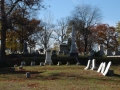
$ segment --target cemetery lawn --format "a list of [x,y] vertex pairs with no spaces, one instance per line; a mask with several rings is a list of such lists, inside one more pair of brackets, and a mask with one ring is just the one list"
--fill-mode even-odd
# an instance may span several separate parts
[[[12,71],[11,68],[0,68],[0,90],[120,90],[120,66],[111,66],[110,70],[114,70],[114,74],[116,75],[110,77],[106,76],[102,76],[101,74],[97,73],[97,71],[88,70],[84,70],[84,68],[87,66],[77,65],[68,65],[70,66],[62,65],[60,66],[54,65],[50,66],[24,66],[23,69],[19,70],[18,67],[15,67],[15,71]],[[30,78],[26,78],[26,72],[30,72],[31,73],[31,77]]]

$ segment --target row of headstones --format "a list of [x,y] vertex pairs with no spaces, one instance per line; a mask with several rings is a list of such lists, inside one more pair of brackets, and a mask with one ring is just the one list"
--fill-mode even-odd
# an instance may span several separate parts
[[[23,60],[21,63],[21,66],[25,66],[26,64],[25,60],[24,62]],[[44,66],[46,64],[44,62],[40,62],[40,66]],[[35,66],[35,62],[33,61],[31,61],[31,66]],[[62,62],[59,61],[57,64],[58,65],[62,65]],[[70,62],[67,62],[66,65],[70,65]],[[77,61],[76,65],[80,65],[79,61],[78,63]],[[49,65],[53,65],[52,61],[50,64],[49,62]]]
[[[108,73],[109,76],[113,76],[114,74],[113,70],[109,70],[111,66],[112,62],[110,60],[107,65],[106,67],[106,62],[102,62],[99,67],[97,71],[97,72],[103,74],[101,75],[106,76]],[[97,68],[95,64],[95,59],[92,60],[92,64],[91,66],[93,67],[90,67],[90,62],[91,60],[88,60],[88,62],[86,68],[83,69],[88,70],[88,69],[92,70],[96,70]]]

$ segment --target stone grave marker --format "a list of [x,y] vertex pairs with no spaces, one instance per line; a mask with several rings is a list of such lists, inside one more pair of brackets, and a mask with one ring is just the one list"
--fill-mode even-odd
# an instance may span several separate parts
[[90,56],[94,56],[94,52],[95,54],[94,50],[91,50],[90,52]]
[[25,61],[22,61],[21,64],[21,66],[25,66],[26,65]]
[[29,78],[30,78],[30,72],[26,72],[26,77]]
[[104,70],[105,72],[106,62],[104,62],[102,66],[101,74],[102,73],[103,75]]
[[24,41],[24,47],[23,54],[28,54],[27,45],[26,41],[25,43]]
[[70,65],[70,62],[67,62],[66,65]]
[[90,67],[90,61],[89,59],[86,67],[85,69],[84,67],[84,70],[88,70]]
[[99,67],[97,71],[98,73],[102,70],[103,62],[102,62]]
[[77,62],[76,65],[80,65],[80,62]]
[[44,66],[44,62],[40,62],[40,66]]
[[98,50],[99,56],[101,56],[105,55],[104,50],[104,49],[103,45],[99,45],[98,48],[99,52]]
[[107,65],[107,66],[103,74],[103,76],[106,76],[109,70],[112,63],[111,64],[111,60]]
[[61,65],[62,63],[60,60],[57,65]]
[[109,47],[106,51],[107,56],[112,56],[113,54],[110,48]]
[[95,70],[96,68],[96,60],[94,58],[92,61],[92,66],[91,70]]
[[23,69],[23,66],[19,66],[18,69]]
[[31,61],[31,66],[35,66],[35,62],[33,61]]
[[70,45],[66,44],[62,43],[64,44],[60,44],[60,49],[59,54],[67,55],[69,52],[68,53],[69,46]]
[[107,76],[114,76],[114,71],[113,70],[109,70],[107,74],[109,75]]
[[52,62],[51,57],[51,49],[47,49],[46,51],[46,55],[45,64],[48,64]]
[[52,53],[52,57],[57,57],[57,54],[56,50],[53,50]]

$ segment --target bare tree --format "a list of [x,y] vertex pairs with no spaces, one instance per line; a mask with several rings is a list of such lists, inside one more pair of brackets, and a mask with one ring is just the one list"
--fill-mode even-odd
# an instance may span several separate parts
[[56,38],[54,39],[60,43],[63,43],[64,42],[66,38],[66,35],[67,25],[68,27],[67,23],[67,19],[65,18],[60,18],[62,19],[58,20],[57,21],[56,29],[54,31],[56,34],[54,38]]
[[46,14],[44,18],[44,22],[42,22],[40,26],[42,26],[43,27],[41,31],[38,31],[33,34],[34,39],[36,40],[37,44],[38,45],[43,48],[45,49],[43,50],[45,50],[51,46],[54,42],[53,35],[54,25],[52,23],[52,19],[53,21],[51,14],[49,13],[50,14]]
[[77,34],[81,36],[78,38],[79,40],[84,39],[81,41],[85,41],[83,42],[84,46],[84,54],[86,54],[88,47],[88,39],[91,32],[90,31],[90,27],[96,25],[94,24],[100,23],[101,17],[101,12],[99,8],[90,6],[91,5],[86,5],[82,4],[84,5],[79,5],[75,7],[75,9],[72,13],[72,17],[76,25],[78,32]]

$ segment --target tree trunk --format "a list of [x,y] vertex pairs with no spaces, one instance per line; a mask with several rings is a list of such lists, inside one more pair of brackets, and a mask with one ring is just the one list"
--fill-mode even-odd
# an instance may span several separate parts
[[5,47],[6,39],[5,41],[6,37],[6,33],[7,27],[6,17],[4,9],[4,0],[1,0],[1,54],[0,61],[2,62],[6,62],[5,59]]

